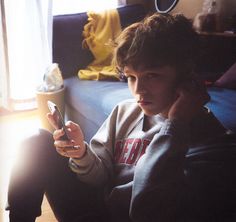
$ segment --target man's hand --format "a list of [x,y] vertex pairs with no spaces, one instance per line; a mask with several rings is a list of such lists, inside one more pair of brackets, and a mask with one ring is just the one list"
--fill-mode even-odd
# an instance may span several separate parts
[[195,82],[196,81],[192,82],[188,82],[182,85],[177,90],[177,98],[169,110],[168,117],[170,119],[178,119],[188,124],[199,112],[203,110],[203,106],[210,100],[210,97],[208,93],[204,84],[197,81]]
[[[79,125],[71,121],[69,121],[65,124],[66,126],[67,133],[70,140],[62,140],[60,139],[65,133],[63,129],[56,129],[53,134],[53,137],[55,141],[54,144],[58,153],[63,156],[74,158],[80,158],[84,155],[86,151],[86,147],[84,143],[84,136],[82,131]],[[48,112],[47,117],[50,123],[55,127],[53,116],[49,113]]]

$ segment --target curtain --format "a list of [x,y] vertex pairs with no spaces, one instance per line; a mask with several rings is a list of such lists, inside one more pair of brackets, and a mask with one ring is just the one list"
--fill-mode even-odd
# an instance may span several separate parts
[[[52,64],[52,32],[53,8],[59,13],[66,14],[68,9],[68,13],[73,13],[72,8],[78,12],[78,9],[87,10],[82,7],[87,7],[93,5],[90,0],[89,5],[87,1],[71,0],[56,0],[0,0],[1,5],[0,16],[0,36],[0,106],[3,106],[10,111],[31,109],[36,107],[35,94],[36,89],[43,81],[43,77],[47,67]],[[111,7],[114,5],[122,5],[126,4],[126,0],[102,0],[99,5],[105,8]]]
[[117,0],[117,4],[120,5],[126,5],[127,4],[127,0]]
[[1,71],[0,75],[2,96],[2,105],[9,110],[15,110],[28,109],[36,107],[35,96],[36,87],[43,81],[43,76],[46,69],[52,62],[52,0],[1,0],[1,37],[0,42],[1,48]]
[[6,33],[5,18],[4,1],[2,0],[0,0],[0,25],[1,23],[0,30],[0,106],[4,106],[5,107],[9,105],[7,104],[3,104],[7,102],[8,101],[4,98],[7,98],[8,93],[6,85],[7,85],[8,80],[6,79],[7,77],[8,76],[3,74],[9,73],[8,72],[7,67],[8,69],[7,48]]

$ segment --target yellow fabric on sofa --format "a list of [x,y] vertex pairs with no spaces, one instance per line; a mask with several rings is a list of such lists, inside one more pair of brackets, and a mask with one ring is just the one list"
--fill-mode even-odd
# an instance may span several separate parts
[[79,70],[78,75],[80,79],[95,80],[114,80],[114,79],[118,80],[118,76],[115,67],[111,64],[112,58],[112,46],[108,43],[113,40],[118,36],[121,31],[120,19],[117,9],[112,9],[110,10],[106,10],[100,13],[92,12],[87,12],[88,18],[88,23],[84,27],[83,35],[84,39],[83,43],[83,47],[88,47],[92,53],[95,59],[91,64],[89,64],[87,68],[83,70]]

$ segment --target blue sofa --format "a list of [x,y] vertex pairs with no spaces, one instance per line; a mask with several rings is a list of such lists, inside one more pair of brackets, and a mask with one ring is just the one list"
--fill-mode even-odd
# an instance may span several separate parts
[[[81,45],[83,28],[87,21],[87,13],[80,13],[76,14],[54,16],[53,31],[53,62],[58,63],[63,75],[66,92],[65,91],[66,114],[67,118],[79,123],[85,135],[85,140],[89,141],[94,134],[98,129],[116,104],[121,101],[128,98],[132,98],[127,86],[126,82],[80,80],[77,75],[78,70],[86,67],[93,59],[92,54],[86,49],[82,49]],[[209,86],[208,91],[211,97],[211,101],[207,105],[226,128],[236,132],[236,90]],[[227,51],[225,55],[220,52],[220,54],[224,59],[220,63],[210,64],[211,60],[207,53],[203,54],[202,59],[199,63],[199,71],[205,80],[213,80],[219,77],[232,63],[232,61],[236,61],[236,54],[232,53],[232,49]],[[141,20],[146,14],[144,7],[139,4],[119,7],[118,10],[123,28],[132,23]],[[214,51],[214,56],[217,56]]]

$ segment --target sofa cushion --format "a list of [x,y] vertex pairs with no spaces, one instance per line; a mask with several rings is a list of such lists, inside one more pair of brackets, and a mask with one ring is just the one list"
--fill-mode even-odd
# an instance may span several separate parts
[[53,62],[59,64],[59,68],[61,69],[63,77],[64,78],[74,75],[78,72],[78,69],[85,68],[92,60],[93,62],[93,57],[90,51],[82,48],[82,39],[83,41],[82,32],[83,28],[87,21],[87,13],[77,13],[79,14],[60,15],[54,16],[53,21]]
[[99,81],[81,80],[77,77],[72,77],[64,80],[66,88],[66,93],[65,98],[67,105],[76,110],[90,121],[94,123],[99,127],[108,116],[117,103],[128,98],[132,98],[131,94],[128,89],[127,83],[121,82]]
[[211,98],[210,102],[206,105],[214,114],[219,120],[226,128],[231,130],[236,133],[236,114],[235,116],[236,110],[236,90],[229,89],[217,87],[208,87],[208,92]]
[[[75,114],[75,118],[73,120],[77,120],[76,115],[83,116],[87,121],[85,124],[91,123],[94,127],[92,130],[94,134],[108,116],[117,103],[123,100],[133,98],[128,88],[127,83],[121,82],[97,81],[81,80],[77,77],[72,77],[65,80],[66,92],[65,98],[67,106],[71,108]],[[225,127],[235,132],[236,132],[236,90],[232,90],[223,88],[215,87],[208,87],[208,91],[210,95],[211,99],[206,105],[214,114]],[[81,127],[86,128],[82,123]],[[90,134],[89,138],[92,136]]]

